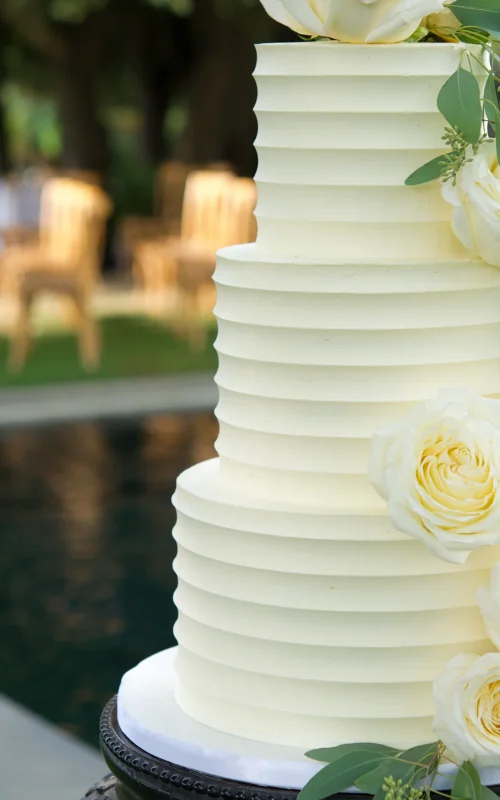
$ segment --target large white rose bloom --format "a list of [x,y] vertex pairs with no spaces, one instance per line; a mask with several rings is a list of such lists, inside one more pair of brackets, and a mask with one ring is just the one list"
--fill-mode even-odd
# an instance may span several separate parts
[[469,654],[461,654],[454,657],[447,665],[444,671],[434,682],[434,699],[436,711],[433,726],[435,732],[445,745],[452,759],[459,763],[468,760],[474,762],[478,766],[500,766],[500,652],[480,656]]
[[494,143],[484,143],[475,157],[458,171],[456,186],[450,180],[442,184],[442,196],[453,208],[452,223],[453,231],[465,248],[491,265],[500,266],[500,172]]
[[464,563],[472,550],[482,546],[500,543],[500,401],[478,397],[467,390],[443,390],[435,399],[416,405],[407,417],[377,432],[372,439],[370,478],[376,490],[388,503],[388,511],[393,525],[398,529],[421,540],[438,556],[453,563]]
[[302,35],[315,35],[352,43],[390,43],[403,41],[414,33],[425,16],[442,11],[444,5],[443,0],[261,0],[262,4],[271,17]]
[[480,588],[477,593],[477,602],[482,615],[487,633],[489,637],[496,647],[500,650],[500,561],[492,569],[489,586]]

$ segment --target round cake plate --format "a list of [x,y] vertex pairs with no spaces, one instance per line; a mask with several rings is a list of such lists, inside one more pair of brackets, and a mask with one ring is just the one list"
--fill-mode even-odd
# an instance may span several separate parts
[[[323,765],[305,758],[302,750],[252,741],[218,732],[191,719],[178,706],[175,698],[176,680],[174,665],[177,648],[171,648],[147,659],[123,676],[117,697],[105,708],[101,722],[101,742],[106,761],[118,779],[154,792],[136,796],[147,797],[169,795],[180,799],[194,793],[239,800],[293,800],[298,792]],[[481,772],[482,782],[500,792],[500,769],[488,768]],[[450,788],[455,767],[443,765],[443,775],[435,783],[435,788],[442,791]],[[363,797],[356,789],[345,792],[347,797]]]

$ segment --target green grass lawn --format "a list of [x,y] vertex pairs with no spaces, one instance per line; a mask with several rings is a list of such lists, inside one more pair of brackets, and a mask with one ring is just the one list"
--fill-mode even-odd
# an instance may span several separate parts
[[215,326],[211,327],[205,349],[198,351],[192,350],[186,342],[179,338],[164,325],[144,317],[118,317],[102,319],[100,324],[103,346],[101,366],[96,372],[87,373],[80,365],[76,335],[72,332],[47,333],[34,338],[34,345],[23,370],[16,375],[7,371],[8,340],[0,337],[0,387],[13,387],[36,386],[70,382],[165,375],[199,371],[216,371],[217,357],[213,347],[215,336]]

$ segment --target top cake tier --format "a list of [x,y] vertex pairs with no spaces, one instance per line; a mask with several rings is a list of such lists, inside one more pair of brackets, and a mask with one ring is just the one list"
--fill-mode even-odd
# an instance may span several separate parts
[[260,128],[256,142],[259,159],[258,182],[259,198],[257,209],[259,249],[267,253],[340,262],[422,260],[442,261],[468,258],[466,253],[451,231],[449,206],[442,200],[439,183],[407,188],[403,182],[415,169],[444,151],[442,138],[445,121],[437,109],[437,93],[459,64],[462,47],[450,44],[351,45],[331,42],[259,45],[255,77],[259,91],[255,110]]

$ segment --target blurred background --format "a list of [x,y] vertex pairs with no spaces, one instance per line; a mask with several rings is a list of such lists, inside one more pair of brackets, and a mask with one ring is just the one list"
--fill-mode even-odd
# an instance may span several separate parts
[[[63,759],[87,786],[105,770],[95,751],[100,710],[118,686],[121,675],[144,657],[174,644],[173,510],[170,501],[178,472],[213,454],[216,435],[214,374],[216,370],[213,273],[217,248],[255,240],[255,132],[254,43],[294,38],[265,14],[258,0],[0,0],[0,762],[4,800],[20,797],[17,751],[49,742],[36,797],[58,799],[55,787]],[[63,730],[86,742],[70,752]],[[78,797],[78,787],[66,787],[60,797]]]

